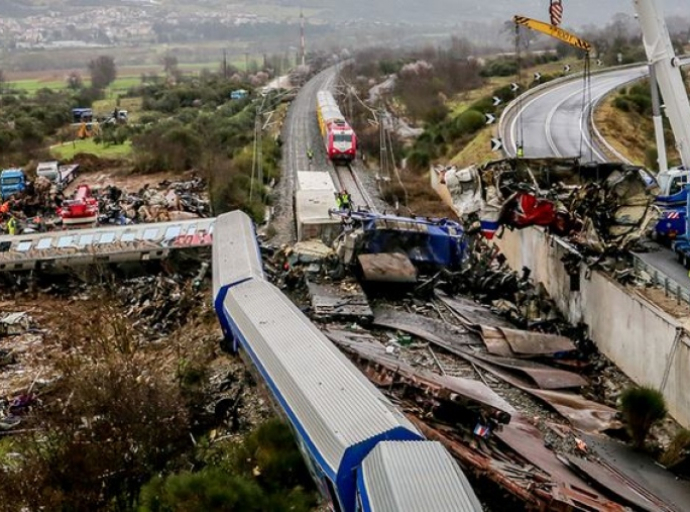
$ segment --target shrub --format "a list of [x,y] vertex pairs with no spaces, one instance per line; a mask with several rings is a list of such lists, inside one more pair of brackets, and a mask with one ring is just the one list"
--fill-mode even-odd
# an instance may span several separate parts
[[655,423],[664,418],[667,414],[667,410],[664,397],[659,391],[652,387],[648,386],[633,386],[625,390],[621,397],[621,408],[634,444],[635,448],[643,448],[649,432]]
[[456,123],[458,130],[461,134],[472,134],[482,129],[485,125],[485,118],[483,113],[471,109],[464,112],[456,119]]
[[621,95],[614,98],[613,103],[613,107],[621,111],[625,112],[629,112],[634,108],[631,104],[626,95]]
[[679,463],[687,456],[686,452],[690,447],[690,430],[686,429],[681,429],[676,435],[668,448],[662,456],[660,460],[661,464],[667,467],[673,466]]

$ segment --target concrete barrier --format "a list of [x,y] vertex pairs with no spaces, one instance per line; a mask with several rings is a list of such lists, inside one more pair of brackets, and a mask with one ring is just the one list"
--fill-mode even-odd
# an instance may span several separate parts
[[670,414],[684,427],[690,428],[690,395],[687,391],[690,378],[690,336],[678,320],[630,289],[625,288],[602,272],[590,270],[582,264],[578,275],[571,279],[561,260],[571,250],[564,242],[549,236],[540,228],[527,228],[522,230],[506,231],[495,241],[513,269],[530,268],[534,281],[541,283],[566,317],[573,323],[583,322],[588,325],[589,334],[601,352],[614,362],[622,371],[638,384],[650,385],[661,390],[666,399]]

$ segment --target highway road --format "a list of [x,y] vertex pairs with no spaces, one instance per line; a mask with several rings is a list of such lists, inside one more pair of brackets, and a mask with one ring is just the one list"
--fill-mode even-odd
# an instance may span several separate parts
[[[501,121],[499,135],[504,143],[504,149],[508,156],[515,156],[518,141],[522,138],[525,157],[579,157],[584,161],[603,162],[609,160],[606,151],[591,133],[592,110],[603,97],[620,87],[647,75],[648,69],[646,64],[600,72],[591,76],[591,97],[583,109],[584,80],[580,77],[543,86],[538,92],[526,94],[505,111]],[[652,252],[635,254],[653,276],[655,271],[666,276],[679,285],[690,295],[690,281],[686,270],[676,261],[673,253],[667,248],[650,244]]]
[[591,101],[585,101],[583,109],[584,89],[584,80],[579,77],[549,86],[544,86],[539,93],[532,95],[525,95],[510,109],[505,113],[501,124],[504,149],[509,156],[515,156],[518,142],[522,138],[525,157],[581,157],[583,161],[597,161],[602,162],[608,159],[602,148],[592,139],[589,120],[592,112],[592,106],[612,91],[617,88],[646,76],[647,72],[647,65],[624,68],[591,75]]

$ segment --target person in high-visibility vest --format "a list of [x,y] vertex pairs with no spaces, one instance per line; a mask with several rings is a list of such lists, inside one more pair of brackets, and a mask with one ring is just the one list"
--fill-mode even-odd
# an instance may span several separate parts
[[523,158],[524,156],[524,149],[522,145],[518,145],[517,148],[517,158]]
[[16,233],[17,227],[17,223],[16,219],[13,215],[9,220],[7,224],[8,231],[9,235],[15,235]]

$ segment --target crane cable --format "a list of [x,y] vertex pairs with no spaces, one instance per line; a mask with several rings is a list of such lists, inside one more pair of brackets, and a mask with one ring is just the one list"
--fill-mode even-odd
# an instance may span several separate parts
[[588,139],[590,141],[587,145],[589,149],[589,161],[593,161],[594,159],[592,140],[592,124],[588,118],[589,110],[592,106],[591,79],[591,65],[590,52],[586,52],[584,58],[583,83],[581,113],[581,123],[580,136],[579,155],[581,160],[583,156],[583,147],[585,143],[585,132],[582,128],[582,123],[586,123]]
[[[522,63],[520,47],[521,45],[521,29],[519,24],[515,23],[515,42],[517,66],[517,84],[522,87]],[[516,145],[517,156],[521,156],[524,150],[524,130],[523,115],[518,115],[518,139]],[[517,112],[522,112],[522,99],[523,95],[520,90],[514,91],[517,95]],[[523,151],[519,151],[521,147]]]

